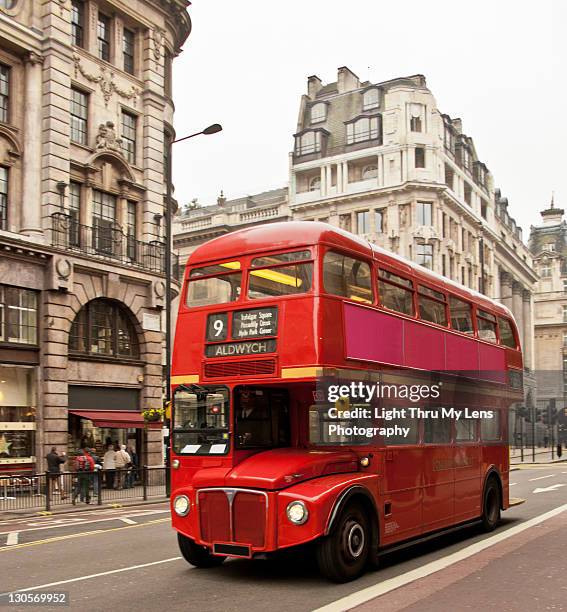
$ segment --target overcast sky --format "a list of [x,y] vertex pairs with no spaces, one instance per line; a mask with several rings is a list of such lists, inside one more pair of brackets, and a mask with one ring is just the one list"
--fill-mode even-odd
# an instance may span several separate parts
[[453,0],[405,0],[396,3],[371,0],[286,0],[194,0],[189,9],[193,24],[192,32],[174,66],[175,127],[179,138],[217,122],[223,124],[223,132],[174,145],[174,177],[177,199],[182,205],[195,198],[203,205],[214,203],[221,189],[229,199],[287,185],[289,152],[292,148],[301,94],[306,92],[306,77],[316,73],[324,83],[336,81],[336,68],[347,65],[363,81],[377,82],[418,73],[424,74],[441,112],[462,118],[464,132],[473,138],[480,159],[487,165],[510,204],[510,212],[523,227],[526,239],[530,224],[540,223],[539,211],[548,204],[554,190],[556,205],[567,208],[566,149],[567,45],[565,41],[566,3],[562,0],[478,0],[466,3]]

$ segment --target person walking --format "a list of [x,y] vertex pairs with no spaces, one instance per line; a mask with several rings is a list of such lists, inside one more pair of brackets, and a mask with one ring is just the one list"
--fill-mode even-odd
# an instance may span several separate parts
[[117,489],[122,489],[124,485],[126,473],[127,468],[129,468],[131,464],[131,460],[130,455],[126,452],[126,447],[123,443],[115,454],[116,474],[117,485],[116,486]]
[[101,475],[100,471],[102,468],[102,461],[99,457],[96,452],[96,448],[91,448],[90,453],[92,457],[94,462],[93,484],[93,496],[98,498],[99,490],[99,486],[102,486],[101,479]]
[[126,449],[131,459],[131,467],[128,473],[127,483],[129,487],[133,488],[138,478],[138,456],[134,447],[130,446]]
[[90,493],[90,487],[92,480],[92,475],[94,471],[94,460],[86,448],[81,448],[80,453],[76,458],[75,463],[75,467],[77,474],[77,481],[75,489],[73,493],[72,502],[75,506],[77,497],[79,497],[81,502],[85,501],[89,505],[91,500]]
[[105,471],[106,481],[106,489],[114,489],[115,472],[116,466],[115,458],[116,452],[112,443],[107,444],[107,450],[103,458],[103,470]]
[[52,498],[55,492],[61,495],[61,500],[68,499],[61,481],[61,465],[66,462],[65,452],[60,455],[58,454],[55,446],[53,446],[50,452],[46,455],[49,484],[49,493]]

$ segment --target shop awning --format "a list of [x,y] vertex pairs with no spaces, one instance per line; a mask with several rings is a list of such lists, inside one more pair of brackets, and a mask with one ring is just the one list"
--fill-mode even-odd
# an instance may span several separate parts
[[[115,428],[144,428],[144,420],[141,414],[133,411],[98,411],[68,410],[69,414],[72,414],[81,418],[91,420],[96,427]],[[154,422],[148,423],[148,427],[154,429],[163,427],[161,422]]]

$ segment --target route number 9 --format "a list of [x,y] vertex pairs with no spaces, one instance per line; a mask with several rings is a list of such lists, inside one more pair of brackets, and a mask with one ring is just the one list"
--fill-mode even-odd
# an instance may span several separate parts
[[207,341],[222,341],[226,339],[228,335],[227,325],[228,321],[227,313],[216,313],[208,315],[206,337]]

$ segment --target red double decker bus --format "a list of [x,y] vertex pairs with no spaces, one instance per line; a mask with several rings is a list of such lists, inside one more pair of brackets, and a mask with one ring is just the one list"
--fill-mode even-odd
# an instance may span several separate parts
[[[522,358],[516,326],[508,309],[494,301],[337,228],[317,222],[285,222],[244,229],[213,240],[199,247],[190,257],[184,279],[173,351],[171,448],[172,518],[183,557],[197,567],[212,567],[230,556],[250,558],[313,542],[321,571],[334,582],[354,579],[386,549],[461,524],[479,520],[487,531],[494,528],[509,505],[509,467],[506,408],[522,397]],[[359,384],[376,389],[443,389],[443,393],[405,416],[405,427],[398,429],[395,411],[388,416],[375,405],[366,414],[361,400],[343,393]],[[391,410],[412,402],[408,395],[388,399]],[[426,414],[432,406],[443,413],[434,420]],[[458,407],[467,417],[457,418]]]

